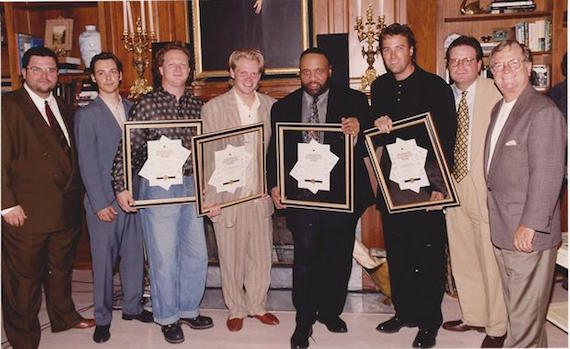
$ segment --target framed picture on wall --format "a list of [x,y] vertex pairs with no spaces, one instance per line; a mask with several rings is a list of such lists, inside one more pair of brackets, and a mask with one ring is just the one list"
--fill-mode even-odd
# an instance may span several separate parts
[[61,49],[68,51],[72,50],[73,26],[73,19],[63,18],[59,18],[57,19],[50,19],[46,20],[45,33],[45,46],[49,48],[54,50]]
[[308,0],[293,0],[263,1],[260,7],[254,8],[255,1],[249,0],[196,0],[191,2],[188,15],[191,19],[194,48],[195,72],[197,79],[228,76],[228,59],[232,51],[239,48],[258,48],[265,57],[265,74],[272,75],[298,73],[298,58],[301,52],[309,47],[309,21]]

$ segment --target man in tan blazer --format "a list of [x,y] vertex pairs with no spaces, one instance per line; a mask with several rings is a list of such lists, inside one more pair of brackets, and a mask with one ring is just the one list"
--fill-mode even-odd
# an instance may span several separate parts
[[[279,320],[265,309],[266,297],[270,282],[272,236],[272,222],[273,204],[269,195],[257,199],[221,209],[217,206],[212,207],[208,215],[213,221],[217,244],[221,274],[223,296],[229,311],[227,326],[230,331],[239,331],[243,325],[243,320],[246,316],[255,317],[264,324],[273,325],[279,324]],[[258,50],[251,49],[234,50],[229,59],[229,70],[235,86],[229,91],[211,100],[203,106],[202,111],[205,133],[263,122],[264,126],[264,141],[266,154],[271,132],[270,121],[270,109],[275,100],[269,96],[255,92],[264,67],[264,58]],[[212,186],[207,186],[205,197],[220,196]],[[237,190],[249,190],[251,182],[244,187]],[[206,163],[213,163],[214,159],[210,158]]]
[[461,332],[471,330],[487,333],[481,347],[501,347],[505,337],[507,322],[507,316],[502,293],[501,281],[491,242],[487,206],[487,190],[483,170],[484,140],[490,119],[491,109],[501,97],[493,81],[479,76],[482,65],[483,51],[477,39],[467,36],[461,36],[451,43],[446,53],[447,66],[453,83],[452,87],[458,113],[458,124],[454,160],[453,177],[462,206],[447,209],[446,219],[452,268],[458,292],[462,319],[444,322],[442,327],[447,330]]
[[507,336],[504,343],[505,347],[547,347],[545,321],[553,280],[553,276],[558,246],[561,240],[561,220],[559,196],[564,176],[566,145],[566,124],[563,116],[552,101],[530,87],[529,78],[532,68],[532,57],[529,49],[515,41],[506,41],[494,48],[490,57],[490,65],[496,83],[504,98],[495,105],[486,138],[484,160],[488,194],[489,219],[494,250],[501,275],[508,318]]
[[36,47],[25,52],[22,59],[24,86],[2,98],[2,262],[2,303],[3,323],[8,341],[15,348],[38,348],[41,332],[38,317],[44,285],[46,305],[52,332],[58,332],[73,328],[87,328],[95,325],[94,320],[82,318],[76,310],[71,295],[71,278],[73,262],[80,231],[81,213],[81,186],[72,129],[70,125],[66,108],[52,93],[58,79],[57,58],[54,52],[44,47]]

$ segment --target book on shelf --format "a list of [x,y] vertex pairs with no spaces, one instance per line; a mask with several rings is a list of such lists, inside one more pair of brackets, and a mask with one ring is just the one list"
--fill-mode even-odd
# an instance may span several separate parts
[[66,56],[62,57],[58,57],[58,65],[61,64],[73,64],[78,66],[82,63],[81,62],[80,58],[76,57]]
[[517,0],[515,1],[508,1],[494,2],[490,5],[491,9],[496,8],[515,7],[536,6],[532,0]]
[[519,42],[525,45],[533,52],[541,52],[550,51],[552,47],[552,22],[550,18],[534,21],[536,22],[520,22],[515,25],[514,29],[515,35],[515,39]]
[[22,59],[25,52],[30,48],[35,47],[44,46],[44,39],[42,38],[33,37],[32,35],[23,33],[17,33],[16,36],[17,40],[16,40],[18,52],[18,56],[20,71],[21,73],[22,67]]
[[65,68],[59,68],[58,70],[59,74],[63,74],[78,73],[84,73],[84,71],[83,69]]
[[532,66],[531,79],[531,83],[534,89],[538,91],[547,91],[550,87],[550,66],[543,64],[537,64]]

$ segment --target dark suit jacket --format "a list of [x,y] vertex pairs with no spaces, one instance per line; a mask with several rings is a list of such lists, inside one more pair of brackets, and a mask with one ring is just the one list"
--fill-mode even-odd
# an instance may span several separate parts
[[80,193],[81,189],[72,129],[68,112],[62,103],[58,100],[59,109],[65,121],[71,144],[71,162],[67,159],[56,138],[24,88],[21,88],[2,97],[2,206],[2,210],[20,204],[28,218],[26,218],[22,231],[49,232],[80,225],[81,213]]
[[[86,191],[86,209],[94,214],[113,203],[115,199],[115,194],[112,187],[111,170],[114,158],[122,137],[122,132],[112,113],[101,98],[97,97],[94,101],[76,112],[74,119],[74,123],[78,157],[82,178]],[[132,105],[132,104],[129,100],[122,99],[126,118]]]
[[[564,175],[566,147],[566,123],[556,105],[546,97],[538,93],[529,85],[518,98],[498,138],[486,177],[488,190],[487,197],[492,242],[499,248],[514,250],[514,234],[519,224],[536,230],[533,242],[533,250],[543,250],[553,248],[561,241],[561,221],[559,195]],[[486,167],[489,160],[490,138],[502,104],[501,99],[492,110],[490,125],[486,137],[484,163]]]
[[[358,117],[360,124],[361,130],[355,150],[354,169],[355,214],[360,215],[373,201],[373,196],[368,175],[363,159],[366,154],[362,132],[369,116],[369,111],[366,96],[358,91],[338,86],[331,85],[328,97],[326,123],[340,123],[342,117]],[[298,89],[274,104],[271,113],[271,119],[272,135],[267,154],[267,176],[268,190],[277,186],[276,149],[275,126],[276,122],[302,122],[302,89]],[[344,175],[341,171],[342,167],[337,164],[331,173],[331,191],[327,192],[318,191],[316,200],[331,201],[340,194],[337,189],[342,189],[341,181],[344,181]],[[332,153],[340,154],[343,144],[343,137],[333,133],[325,133],[324,144],[330,144]],[[296,160],[296,151],[290,152],[284,160],[287,168],[292,168]],[[302,133],[300,132],[285,140],[286,144],[296,144],[302,142]],[[288,188],[297,188],[296,181],[287,174]],[[316,195],[305,189],[296,189],[301,192],[294,194],[307,196]]]

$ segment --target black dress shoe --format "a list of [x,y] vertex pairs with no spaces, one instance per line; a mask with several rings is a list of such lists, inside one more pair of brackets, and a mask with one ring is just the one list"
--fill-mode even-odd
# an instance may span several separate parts
[[102,326],[96,326],[93,336],[93,341],[97,343],[102,343],[108,341],[110,338],[110,325],[104,325]]
[[305,349],[309,347],[309,337],[311,337],[313,332],[312,326],[305,326],[297,325],[292,336],[290,340],[291,345],[291,349]]
[[402,320],[395,316],[388,320],[379,324],[376,328],[377,331],[384,333],[395,333],[399,331],[402,327],[416,327],[417,325],[416,323],[408,322]]
[[436,342],[437,330],[432,330],[428,329],[420,328],[413,342],[412,346],[415,348],[431,348],[435,346]]
[[206,316],[198,315],[197,317],[193,318],[181,318],[179,319],[180,323],[190,326],[193,329],[205,329],[213,327],[213,322],[211,318]]
[[161,326],[161,329],[163,333],[165,340],[169,343],[176,344],[184,342],[184,335],[179,323],[178,322],[167,325]]
[[122,319],[125,320],[136,320],[140,321],[144,323],[149,323],[154,321],[152,312],[145,310],[144,309],[141,313],[133,315],[123,313],[122,315]]
[[346,324],[341,318],[337,316],[331,317],[325,317],[327,318],[317,316],[317,320],[325,325],[330,332],[337,333],[345,333],[347,332],[347,328]]
[[481,348],[502,348],[506,337],[506,334],[502,336],[494,336],[486,335],[481,345]]

